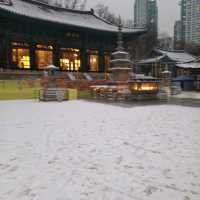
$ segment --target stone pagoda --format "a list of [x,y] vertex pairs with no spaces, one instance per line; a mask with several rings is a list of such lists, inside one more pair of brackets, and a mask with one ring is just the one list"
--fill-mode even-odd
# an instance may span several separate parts
[[116,51],[111,54],[112,57],[111,62],[111,66],[110,70],[113,74],[113,80],[116,81],[125,82],[123,81],[128,81],[130,77],[130,75],[132,71],[132,63],[130,59],[129,53],[125,51],[123,46],[122,31],[122,26],[120,22],[119,28],[118,39]]

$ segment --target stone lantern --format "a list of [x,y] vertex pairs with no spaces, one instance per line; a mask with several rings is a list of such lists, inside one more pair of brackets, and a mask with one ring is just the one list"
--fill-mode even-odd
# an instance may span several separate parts
[[59,68],[53,65],[48,65],[46,68],[48,80],[47,78],[48,82],[48,83],[47,87],[50,88],[55,88],[56,87],[55,78],[54,77],[55,73]]
[[171,94],[171,73],[168,69],[168,65],[166,63],[165,69],[162,73],[161,86],[159,93],[159,97],[160,95],[162,100],[163,97],[163,99],[167,99]]

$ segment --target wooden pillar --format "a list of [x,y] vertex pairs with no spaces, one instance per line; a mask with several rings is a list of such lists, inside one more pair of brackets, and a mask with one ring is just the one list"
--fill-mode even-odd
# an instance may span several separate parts
[[0,63],[1,65],[0,67],[7,69],[5,68],[11,68],[11,61],[10,63],[11,56],[11,52],[10,54],[11,50],[10,39],[8,33],[6,32],[5,31],[3,35],[2,33],[2,37],[3,39],[1,45],[1,47],[0,51],[1,55],[0,61],[1,59]]
[[4,49],[5,49],[4,47],[5,45],[5,41],[3,38],[2,41],[0,44],[0,69],[5,67],[5,62],[4,64],[5,60]]
[[82,72],[88,72],[89,70],[87,66],[87,55],[85,46],[83,45],[80,50],[81,67],[80,70]]
[[80,72],[88,72],[89,70],[87,66],[87,56],[86,47],[86,43],[87,33],[82,33],[80,40],[81,39],[80,57],[80,60],[81,64],[80,68]]
[[151,77],[152,76],[154,76],[154,63],[152,63]]
[[155,65],[155,76],[157,79],[158,75],[158,64],[156,60]]
[[30,46],[30,58],[31,70],[37,70],[36,61],[36,53],[35,55],[36,43],[34,42],[32,42]]
[[102,72],[102,74],[105,70],[105,62],[104,55],[104,51],[102,47],[100,47],[99,52],[99,72]]
[[60,56],[59,48],[58,44],[54,44],[53,47],[53,65],[55,65],[55,66],[60,68],[60,61],[59,63],[60,58],[59,60]]
[[159,63],[159,78],[161,77],[162,69],[162,65],[160,61]]
[[9,68],[7,69],[12,68],[13,68],[12,63],[12,47],[10,38],[6,37],[5,46],[5,68]]

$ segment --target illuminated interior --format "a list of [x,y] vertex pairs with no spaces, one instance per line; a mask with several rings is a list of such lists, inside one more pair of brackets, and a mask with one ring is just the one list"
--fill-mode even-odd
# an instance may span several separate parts
[[36,45],[37,49],[35,53],[36,55],[36,64],[38,69],[44,69],[49,65],[53,63],[53,48],[52,46],[42,45]]
[[13,48],[12,51],[12,63],[17,67],[21,69],[30,69],[30,53],[29,49],[19,48]]
[[109,71],[110,66],[110,62],[111,58],[109,54],[107,53],[106,52],[104,57],[105,61],[105,70],[106,72]]
[[89,60],[90,63],[90,71],[97,72],[98,72],[98,55],[90,55],[90,59],[89,57],[90,61]]
[[94,72],[98,72],[99,68],[99,58],[98,51],[96,50],[87,50],[87,55],[88,53],[87,60],[89,67],[89,71]]
[[154,91],[158,90],[158,84],[153,82],[149,82],[147,83],[133,83],[131,86],[131,90],[134,91]]
[[35,48],[39,49],[52,50],[53,50],[53,47],[50,45],[45,45],[39,44],[35,46],[37,47]]
[[79,49],[67,48],[63,48],[61,49],[60,66],[62,70],[71,71],[76,71],[80,70],[81,63],[80,58],[80,51]]

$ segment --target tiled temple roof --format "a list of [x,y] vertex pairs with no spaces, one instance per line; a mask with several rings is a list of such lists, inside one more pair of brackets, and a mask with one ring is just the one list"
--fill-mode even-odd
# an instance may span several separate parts
[[[13,14],[25,17],[27,17],[39,20],[48,21],[48,22],[77,27],[91,29],[100,31],[111,32],[118,32],[118,27],[96,16],[92,10],[90,11],[81,11],[68,9],[60,8],[53,6],[48,5],[37,1],[29,0],[6,0],[6,3],[2,3],[2,1],[0,1],[0,11],[2,10]],[[147,31],[143,28],[137,28],[131,29],[127,28],[123,28],[123,32],[132,34],[137,33],[141,33]]]

